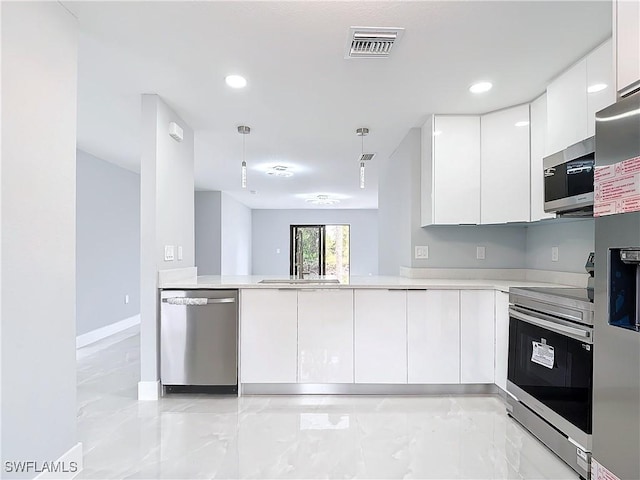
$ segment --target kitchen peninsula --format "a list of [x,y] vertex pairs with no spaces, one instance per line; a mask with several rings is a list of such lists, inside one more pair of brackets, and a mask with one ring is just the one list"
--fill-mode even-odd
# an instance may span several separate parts
[[558,284],[512,279],[411,278],[390,276],[352,277],[348,283],[301,283],[288,277],[240,276],[235,277],[201,276],[180,280],[165,278],[161,274],[160,289],[239,289],[239,376],[240,394],[419,394],[494,393],[506,390],[508,335],[508,289],[515,286],[563,286]]

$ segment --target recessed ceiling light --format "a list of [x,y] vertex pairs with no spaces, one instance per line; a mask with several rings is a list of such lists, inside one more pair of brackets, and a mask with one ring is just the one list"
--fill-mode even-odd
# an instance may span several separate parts
[[340,202],[340,200],[336,198],[330,197],[328,195],[320,194],[312,198],[308,198],[304,201],[317,205],[332,205],[336,204]]
[[266,173],[269,175],[280,177],[289,177],[293,176],[294,173],[285,166],[279,165],[277,165],[267,170]]
[[247,80],[243,77],[239,75],[230,75],[226,77],[225,76],[225,80],[226,84],[232,88],[238,89],[243,88],[247,85]]
[[595,93],[603,90],[607,88],[607,85],[602,83],[598,83],[600,84],[595,84],[588,87],[587,90],[588,93]]
[[492,87],[492,83],[488,82],[480,82],[475,84],[474,84],[469,87],[470,92],[475,93],[477,94],[482,93],[489,91]]
[[529,125],[529,121],[519,121],[515,123],[516,128],[517,127],[522,127],[527,126]]

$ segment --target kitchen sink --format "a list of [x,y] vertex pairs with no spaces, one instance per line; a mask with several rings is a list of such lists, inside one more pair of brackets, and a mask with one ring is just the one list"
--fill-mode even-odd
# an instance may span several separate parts
[[263,284],[338,284],[341,282],[337,279],[297,279],[293,278],[291,279],[265,279],[258,282],[258,283]]

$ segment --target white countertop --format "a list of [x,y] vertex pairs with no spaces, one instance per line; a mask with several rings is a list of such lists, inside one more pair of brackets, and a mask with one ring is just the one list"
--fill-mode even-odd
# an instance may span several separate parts
[[163,289],[252,289],[256,288],[267,289],[334,289],[339,288],[394,289],[490,289],[508,292],[510,287],[538,286],[557,287],[566,287],[570,285],[522,280],[481,279],[461,279],[409,278],[397,276],[352,276],[348,283],[332,284],[300,284],[272,283],[264,284],[259,282],[265,279],[271,280],[280,279],[285,282],[291,278],[287,276],[214,276],[204,275],[189,279],[161,281],[159,287]]

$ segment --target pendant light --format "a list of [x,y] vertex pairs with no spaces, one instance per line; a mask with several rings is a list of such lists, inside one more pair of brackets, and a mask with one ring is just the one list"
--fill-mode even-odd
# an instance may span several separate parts
[[360,188],[363,189],[365,188],[365,161],[366,157],[364,153],[364,138],[369,132],[369,128],[361,127],[356,130],[357,135],[361,137],[361,155],[359,159],[360,169]]
[[246,135],[250,134],[251,129],[247,126],[242,125],[237,127],[238,133],[242,135],[243,141],[242,159],[241,168],[241,184],[242,188],[247,188],[247,167],[245,157],[245,141]]

